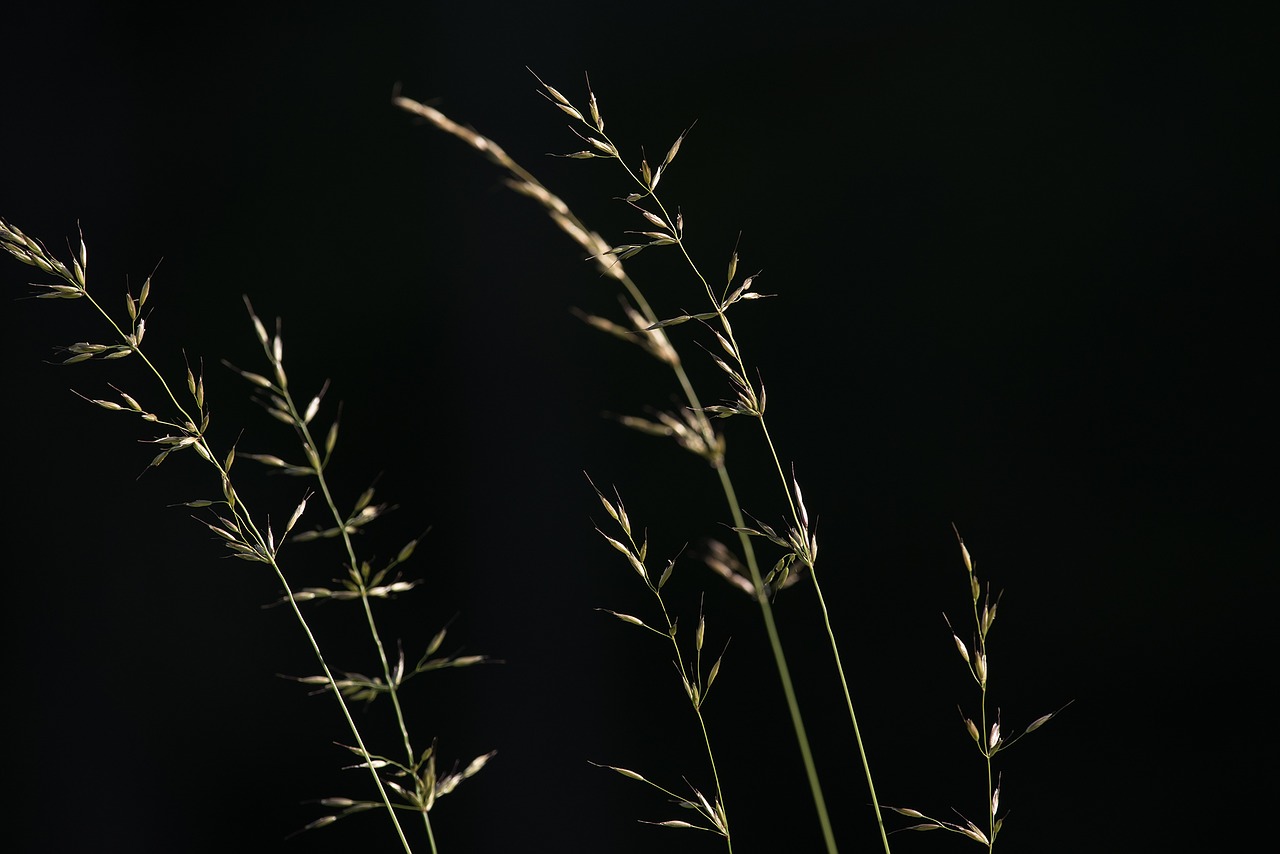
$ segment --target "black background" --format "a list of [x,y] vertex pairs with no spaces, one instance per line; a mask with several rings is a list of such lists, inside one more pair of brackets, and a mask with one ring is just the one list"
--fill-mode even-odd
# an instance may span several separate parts
[[[112,310],[155,269],[147,343],[180,387],[183,356],[204,361],[216,443],[291,457],[288,432],[246,402],[248,388],[218,360],[259,367],[240,295],[283,323],[287,366],[303,396],[330,378],[344,428],[332,474],[346,504],[375,479],[380,499],[398,506],[360,544],[382,558],[430,526],[411,568],[424,586],[381,614],[411,654],[449,622],[448,651],[491,654],[506,664],[433,675],[405,690],[413,734],[452,762],[497,748],[497,759],[432,813],[442,852],[716,850],[714,838],[635,824],[677,815],[657,794],[588,763],[629,766],[673,787],[710,785],[666,648],[595,609],[649,614],[642,586],[591,527],[606,521],[582,473],[620,489],[659,562],[716,531],[726,517],[713,474],[693,457],[599,417],[670,403],[669,376],[634,350],[585,328],[569,310],[617,311],[613,289],[530,201],[507,192],[496,169],[462,145],[390,106],[394,86],[491,135],[615,244],[638,221],[616,198],[630,191],[616,165],[546,158],[580,148],[525,66],[582,105],[588,72],[611,133],[634,163],[643,145],[652,161],[696,121],[661,190],[683,210],[691,251],[717,277],[734,245],[771,299],[741,306],[735,327],[769,391],[771,429],[820,523],[822,577],[883,802],[981,815],[984,772],[956,714],[976,701],[941,617],[968,607],[953,522],[1003,600],[992,640],[992,695],[1010,730],[1073,700],[1066,714],[1004,756],[1005,844],[1026,851],[1225,849],[1252,824],[1268,790],[1276,548],[1273,437],[1276,197],[1273,19],[1229,4],[805,4],[219,4],[206,14],[146,4],[48,5],[5,12],[5,105],[0,123],[0,215],[59,250],[81,227],[90,247],[90,287]],[[88,406],[68,391],[105,398],[112,382],[152,406],[162,405],[135,364],[56,365],[55,346],[105,335],[83,304],[18,299],[31,271],[7,262],[7,463],[8,840],[19,851],[399,850],[383,819],[370,814],[292,838],[326,794],[368,795],[349,761],[335,704],[277,676],[312,673],[309,651],[262,569],[230,559],[177,502],[216,493],[196,459],[177,457],[140,477],[153,453],[137,423]],[[708,710],[740,852],[822,846],[755,606],[687,559],[670,589],[683,626],[691,628],[704,590],[710,647],[733,639]],[[876,850],[874,827],[811,585],[785,592],[777,610],[843,851]],[[752,423],[726,421],[731,465],[747,510],[776,523],[784,512]],[[656,249],[628,263],[663,315],[702,309],[697,283]],[[332,605],[311,612],[337,667],[373,668],[354,610]],[[245,486],[279,525],[303,489],[242,466]],[[298,586],[338,575],[338,553],[300,544],[281,553]],[[934,834],[896,834],[895,851],[960,850],[973,843]],[[696,330],[675,334],[697,363]],[[359,714],[379,734],[385,708]]]

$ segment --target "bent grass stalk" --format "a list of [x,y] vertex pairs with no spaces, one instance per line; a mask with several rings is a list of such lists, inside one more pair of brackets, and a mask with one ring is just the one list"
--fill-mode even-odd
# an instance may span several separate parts
[[[393,104],[467,143],[508,174],[509,187],[538,201],[559,227],[586,251],[603,273],[620,283],[632,301],[625,307],[631,329],[597,316],[584,316],[593,326],[636,344],[671,367],[688,405],[680,414],[662,413],[657,420],[626,418],[623,423],[643,431],[673,437],[681,446],[705,458],[717,472],[746,564],[752,594],[759,605],[828,853],[837,850],[825,800],[772,609],[771,595],[783,586],[797,563],[810,571],[837,668],[885,854],[890,848],[865,749],[829,613],[815,570],[817,543],[794,474],[789,484],[764,416],[766,401],[764,386],[753,383],[727,315],[730,306],[763,296],[750,290],[756,276],[748,276],[735,286],[738,261],[736,249],[731,256],[725,288],[719,297],[683,243],[683,216],[671,214],[656,193],[659,181],[678,153],[687,131],[677,138],[656,170],[643,158],[637,171],[624,161],[616,144],[605,132],[597,99],[588,82],[586,113],[572,104],[562,93],[538,79],[544,97],[575,121],[572,131],[590,147],[562,156],[574,159],[608,159],[617,161],[639,189],[625,198],[643,220],[641,231],[632,232],[647,241],[612,246],[575,216],[564,201],[550,191],[494,141],[453,121],[437,109],[397,94]],[[788,503],[791,525],[781,536],[767,525],[748,526],[726,465],[724,437],[711,426],[711,418],[725,418],[740,414],[757,419]],[[638,284],[625,272],[622,262],[648,248],[675,244],[712,303],[712,311],[661,319],[651,308]],[[713,356],[736,390],[736,400],[719,405],[703,406],[665,329],[694,320],[707,324],[731,362]],[[751,538],[764,536],[786,552],[769,573],[762,573]]]
[[[231,470],[238,455],[234,446],[224,455],[216,454],[206,435],[210,420],[202,373],[185,372],[190,404],[184,404],[168,380],[141,347],[146,330],[145,311],[151,291],[151,277],[144,282],[137,297],[126,293],[127,330],[90,294],[87,285],[87,246],[82,238],[69,268],[34,239],[0,218],[0,244],[14,258],[60,280],[58,284],[32,283],[41,299],[86,300],[108,324],[116,340],[110,344],[75,343],[67,347],[63,364],[134,357],[143,363],[176,415],[164,418],[143,407],[134,396],[116,388],[120,401],[85,398],[105,410],[130,413],[168,432],[149,441],[162,447],[147,468],[157,467],[174,453],[190,449],[216,471],[222,494],[221,500],[199,499],[183,503],[190,508],[210,510],[214,521],[201,520],[237,558],[270,566],[284,593],[278,604],[288,604],[320,668],[321,675],[297,680],[332,692],[355,745],[347,747],[361,759],[353,768],[368,770],[378,794],[377,801],[327,797],[320,803],[338,812],[310,823],[304,830],[320,827],[357,812],[384,807],[404,852],[413,852],[396,811],[410,809],[421,815],[431,852],[438,852],[429,815],[434,801],[483,768],[493,753],[476,757],[463,771],[437,776],[433,745],[419,756],[413,750],[397,688],[408,678],[436,668],[465,666],[488,660],[483,656],[434,656],[445,636],[441,629],[416,667],[406,673],[403,652],[394,668],[388,658],[371,608],[371,599],[389,599],[418,585],[389,574],[412,554],[418,540],[409,543],[380,571],[358,560],[350,536],[356,529],[374,520],[385,509],[371,504],[373,490],[366,490],[349,516],[339,510],[324,473],[337,439],[337,419],[329,429],[322,451],[308,427],[319,411],[323,390],[301,409],[289,388],[279,329],[272,337],[246,300],[249,316],[274,378],[235,368],[241,376],[268,395],[262,402],[270,414],[295,429],[308,462],[293,466],[270,454],[239,454],[287,474],[313,477],[335,525],[289,537],[306,510],[311,493],[307,493],[293,511],[278,538],[268,522],[260,525],[232,481]],[[335,676],[299,603],[327,598],[360,599],[383,674],[374,680],[354,673]],[[342,590],[292,587],[278,559],[284,541],[341,537],[346,552],[348,576]],[[351,712],[349,700],[370,700],[385,692],[391,699],[408,762],[397,762],[371,752]],[[388,790],[394,791],[404,803],[394,802]],[[386,780],[378,771],[390,767]],[[396,780],[412,779],[411,785]]]

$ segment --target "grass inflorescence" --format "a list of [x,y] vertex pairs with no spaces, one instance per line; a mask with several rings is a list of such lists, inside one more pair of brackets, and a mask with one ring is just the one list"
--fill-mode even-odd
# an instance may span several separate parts
[[[439,653],[446,636],[442,628],[411,667],[402,649],[391,655],[375,614],[374,601],[393,599],[413,590],[420,581],[403,578],[401,567],[417,549],[417,538],[401,545],[392,559],[377,564],[357,553],[353,536],[387,509],[375,502],[372,488],[366,490],[345,510],[331,490],[326,473],[340,433],[336,415],[320,437],[312,431],[322,411],[325,386],[308,398],[295,397],[284,362],[284,345],[279,323],[271,333],[246,299],[249,319],[263,354],[265,369],[261,372],[232,368],[257,392],[256,399],[270,416],[292,429],[301,459],[291,463],[272,453],[238,453],[236,446],[217,450],[208,434],[211,418],[202,370],[187,368],[183,382],[170,382],[143,347],[153,282],[147,277],[137,294],[125,293],[126,318],[117,320],[88,289],[88,248],[82,237],[69,266],[16,227],[0,219],[0,243],[10,256],[55,278],[53,283],[33,283],[37,298],[87,303],[106,324],[106,343],[79,342],[63,347],[63,365],[130,358],[143,362],[151,381],[148,391],[114,389],[114,399],[85,398],[98,408],[139,418],[153,433],[146,441],[159,447],[147,468],[158,467],[175,454],[190,452],[204,462],[217,493],[183,502],[235,558],[268,567],[283,591],[278,604],[289,607],[316,660],[320,674],[297,679],[333,695],[351,738],[346,747],[357,759],[350,768],[367,772],[374,797],[329,797],[320,802],[330,812],[307,825],[307,830],[322,827],[350,814],[374,810],[385,811],[399,844],[406,852],[414,850],[401,815],[417,813],[430,850],[437,850],[430,814],[436,800],[482,769],[494,753],[479,755],[460,771],[438,772],[435,741],[421,748],[412,742],[400,689],[409,679],[432,670],[478,664],[488,659],[484,656]],[[302,609],[303,603],[328,600],[358,602],[377,660],[377,675],[336,671]],[[269,515],[251,509],[232,472],[239,459],[303,480],[302,496],[281,525],[272,526]],[[333,539],[341,543],[343,573],[336,587],[296,586],[281,559],[285,543]],[[368,741],[351,708],[353,701],[369,702],[385,696],[393,714],[400,742],[379,753]],[[314,528],[296,531],[316,502],[324,507]],[[155,397],[159,404],[140,403]]]
[[[865,820],[874,824],[882,849],[890,854],[892,833],[886,813],[916,821],[897,830],[945,830],[993,850],[1004,821],[998,755],[1058,714],[1043,714],[1015,736],[1005,729],[992,699],[988,641],[1000,600],[979,580],[966,545],[960,541],[973,625],[965,631],[947,619],[952,640],[978,689],[976,707],[960,717],[983,762],[986,815],[940,820],[914,808],[882,806],[870,755],[875,733],[863,732],[853,686],[870,693],[876,686],[854,681],[823,587],[816,514],[807,507],[797,468],[771,424],[768,392],[734,321],[771,295],[760,291],[761,273],[746,273],[736,244],[711,263],[694,256],[681,207],[667,197],[663,179],[676,167],[693,125],[663,144],[661,159],[625,156],[626,145],[608,133],[601,104],[590,84],[579,101],[539,79],[538,94],[569,120],[575,147],[556,156],[608,167],[626,218],[618,240],[607,239],[495,141],[421,102],[396,94],[394,106],[463,141],[500,170],[509,189],[533,200],[619,293],[619,315],[576,312],[588,326],[635,346],[665,375],[678,403],[616,417],[623,426],[670,441],[708,472],[720,491],[720,505],[706,509],[705,525],[721,531],[686,553],[651,556],[649,534],[629,513],[618,487],[600,488],[587,473],[586,487],[606,516],[594,530],[645,590],[645,601],[600,609],[622,624],[662,642],[691,719],[666,725],[692,728],[702,749],[677,785],[663,769],[633,769],[588,756],[583,760],[643,784],[677,809],[674,815],[643,819],[647,825],[706,832],[731,852],[749,847],[751,817],[733,811],[735,786],[749,784],[722,774],[724,751],[742,749],[716,728],[714,696],[733,655],[719,615],[706,613],[704,598],[678,600],[667,585],[680,562],[698,562],[752,599],[765,638],[817,825],[828,854],[839,850],[829,802],[775,610],[793,603],[789,589],[808,584],[847,724],[848,742],[830,748],[852,750],[866,793]],[[248,383],[266,413],[291,430],[292,451],[273,453],[214,447],[202,370],[188,367],[181,381],[170,381],[143,348],[153,280],[125,296],[125,318],[117,319],[88,291],[88,250],[82,238],[67,264],[17,228],[0,219],[0,242],[9,254],[52,280],[34,283],[39,298],[86,302],[105,323],[105,339],[65,346],[63,363],[132,359],[145,364],[151,388],[85,399],[99,408],[141,419],[157,449],[148,468],[188,451],[204,462],[212,495],[184,502],[235,558],[266,567],[282,591],[275,604],[289,609],[310,647],[319,672],[296,681],[333,696],[348,734],[353,766],[368,778],[365,792],[322,799],[326,812],[306,826],[314,830],[360,812],[384,812],[400,849],[413,851],[416,837],[438,851],[432,818],[435,803],[488,764],[492,751],[444,771],[435,742],[413,738],[401,688],[426,672],[489,662],[487,656],[446,652],[443,628],[414,656],[387,640],[377,603],[412,593],[422,582],[403,573],[419,539],[402,544],[390,560],[369,558],[356,548],[355,536],[387,511],[369,488],[349,502],[334,494],[327,472],[339,437],[339,419],[326,406],[327,383],[315,393],[296,397],[285,368],[281,324],[270,330],[245,299],[249,320],[263,358],[258,370],[226,365]],[[356,604],[374,666],[340,670],[315,633],[303,607],[320,601]],[[659,252],[675,254],[697,308],[664,315],[631,269],[632,261]],[[275,526],[267,514],[250,509],[233,471],[238,460],[299,480],[298,500]],[[341,570],[332,582],[305,581],[281,560],[285,544],[336,543]],[[359,702],[385,705],[395,735],[386,746],[373,745],[351,709]],[[764,473],[773,506],[750,514],[740,501],[735,482]],[[693,380],[692,362],[706,363],[717,387]],[[763,454],[738,453],[738,437],[748,432]]]
[[[709,464],[718,478],[725,501],[723,524],[737,535],[737,550],[713,538],[700,559],[755,600],[767,635],[827,852],[838,850],[829,811],[773,608],[779,592],[804,577],[812,585],[868,794],[872,816],[884,851],[892,850],[882,808],[847,673],[818,570],[818,536],[793,465],[785,465],[767,418],[768,395],[729,319],[745,304],[768,297],[756,288],[758,274],[741,275],[738,246],[726,253],[723,277],[710,275],[686,244],[684,215],[658,191],[690,133],[688,128],[664,147],[662,160],[653,163],[645,156],[629,161],[623,154],[623,144],[609,135],[599,100],[588,80],[584,100],[577,102],[536,76],[539,95],[570,119],[570,129],[581,147],[553,156],[580,161],[605,161],[621,168],[621,195],[631,224],[620,241],[609,241],[579,218],[565,201],[509,155],[502,145],[429,105],[397,94],[394,104],[466,143],[503,171],[509,188],[536,201],[549,217],[622,292],[622,317],[610,318],[579,311],[579,316],[594,328],[631,343],[668,368],[685,405],[675,410],[652,409],[645,415],[622,415],[621,423],[641,432],[671,439]],[[738,498],[728,461],[727,438],[717,424],[732,417],[753,421],[767,451],[765,459],[734,462],[739,467],[761,466],[773,472],[782,525],[748,518]],[[706,304],[705,309],[662,317],[624,264],[644,252],[677,252]],[[619,497],[613,500],[596,490],[609,515],[622,528],[625,538],[604,537],[624,556],[658,598],[686,693],[693,702],[704,738],[708,727],[702,713],[697,670],[685,667],[660,589],[671,572],[672,560],[656,582],[645,563],[645,541],[636,544]],[[1012,741],[999,742],[998,722],[982,752],[987,759],[989,816],[985,833],[968,822],[964,826],[928,820],[934,827],[953,829],[992,848],[998,827],[999,786],[991,778],[991,757]],[[726,386],[717,403],[706,403],[687,371],[684,352],[699,347],[719,371]],[[676,801],[699,812],[733,849],[710,739],[705,741],[719,799],[710,804],[695,788],[697,802],[673,796]],[[985,639],[994,615],[994,602],[979,615],[974,602],[979,628],[977,652],[985,669]],[[981,718],[986,724],[986,677],[973,670],[982,690]],[[660,634],[665,631],[628,614],[619,617]],[[762,562],[756,543],[768,543],[772,563]],[[701,650],[704,617],[699,610],[696,649]],[[689,329],[702,330],[710,340],[680,334]],[[1027,733],[1046,723],[1053,715],[1045,715],[1030,726]]]

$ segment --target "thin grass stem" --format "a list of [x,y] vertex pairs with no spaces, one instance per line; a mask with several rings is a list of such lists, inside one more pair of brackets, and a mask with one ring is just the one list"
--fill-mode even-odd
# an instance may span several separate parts
[[[615,153],[613,157],[658,209],[685,261],[706,292],[725,337],[732,346],[740,377],[747,378],[749,374],[739,346],[727,317],[725,302],[717,297],[708,280],[688,250],[678,218],[671,215],[657,194],[652,181],[646,181]],[[839,677],[884,850],[888,854],[890,847],[866,752],[830,616],[814,566],[811,560],[808,565]],[[789,678],[787,674],[782,680],[802,753],[828,848],[834,852],[834,840],[808,742]],[[807,528],[800,518],[761,405],[755,414],[788,503],[793,522],[797,529]],[[787,673],[787,668],[767,595],[757,595],[780,673]],[[743,529],[746,525],[726,470],[721,465],[722,481],[737,528]],[[764,591],[757,562],[747,534],[739,532],[748,564],[758,591]],[[617,147],[602,129],[595,132],[617,152]]]
[[[409,766],[413,766],[416,759],[399,695],[399,680],[393,673],[373,612],[365,576],[358,569],[359,561],[352,540],[350,527],[335,500],[325,473],[327,459],[310,431],[308,420],[297,404],[289,388],[287,375],[278,352],[267,337],[260,335],[260,342],[265,356],[274,367],[278,399],[285,404],[287,412],[308,457],[312,462],[313,476],[340,537],[347,557],[348,576],[357,589],[364,616],[376,651]],[[428,811],[422,810],[422,815],[432,854],[438,854]],[[245,303],[257,329],[263,328],[247,298]]]
[[[721,779],[702,707],[719,672],[720,660],[715,663],[704,680],[702,661],[706,622],[701,610],[694,642],[694,663],[689,667],[679,642],[677,621],[673,619],[661,591],[674,569],[675,560],[671,560],[657,579],[646,563],[648,551],[647,535],[637,544],[633,525],[619,494],[612,501],[592,485],[604,508],[621,530],[622,540],[600,532],[611,545],[626,556],[631,568],[637,572],[656,601],[662,620],[662,627],[652,626],[637,617],[612,612],[624,621],[637,625],[657,635],[665,637],[672,647],[673,662],[680,676],[685,694],[697,719],[715,788],[715,803],[708,802],[695,787],[695,799],[677,798],[679,802],[701,814],[712,826],[697,828],[718,833],[724,838],[729,854],[734,850]],[[628,776],[640,779],[661,791],[665,790],[633,772],[623,771]]]

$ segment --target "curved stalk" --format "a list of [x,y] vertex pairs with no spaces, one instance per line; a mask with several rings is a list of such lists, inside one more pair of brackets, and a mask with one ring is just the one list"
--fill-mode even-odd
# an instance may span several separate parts
[[[641,330],[652,336],[652,354],[670,364],[698,426],[708,459],[717,473],[735,528],[745,528],[745,519],[724,461],[723,440],[715,431],[674,347],[658,324],[660,320],[637,285],[625,271],[616,250],[572,213],[567,204],[506,153],[499,143],[458,124],[434,108],[400,95],[392,100],[397,107],[425,119],[439,129],[467,143],[508,174],[510,187],[537,200],[561,229],[594,258],[602,273],[614,278],[624,288],[649,328]],[[828,854],[836,854],[837,848],[816,766],[767,592],[751,538],[740,530],[739,539],[754,588],[801,756]],[[599,156],[617,160],[635,182],[651,196],[651,187],[617,156],[617,149],[602,131],[590,129],[604,140],[604,147],[596,146],[603,154],[585,152],[584,156]],[[728,325],[710,287],[689,258],[690,263],[716,305],[723,323]],[[673,237],[679,234],[675,221],[667,217]],[[564,110],[584,122],[581,113],[571,108]],[[689,257],[681,241],[673,239],[680,247]]]

